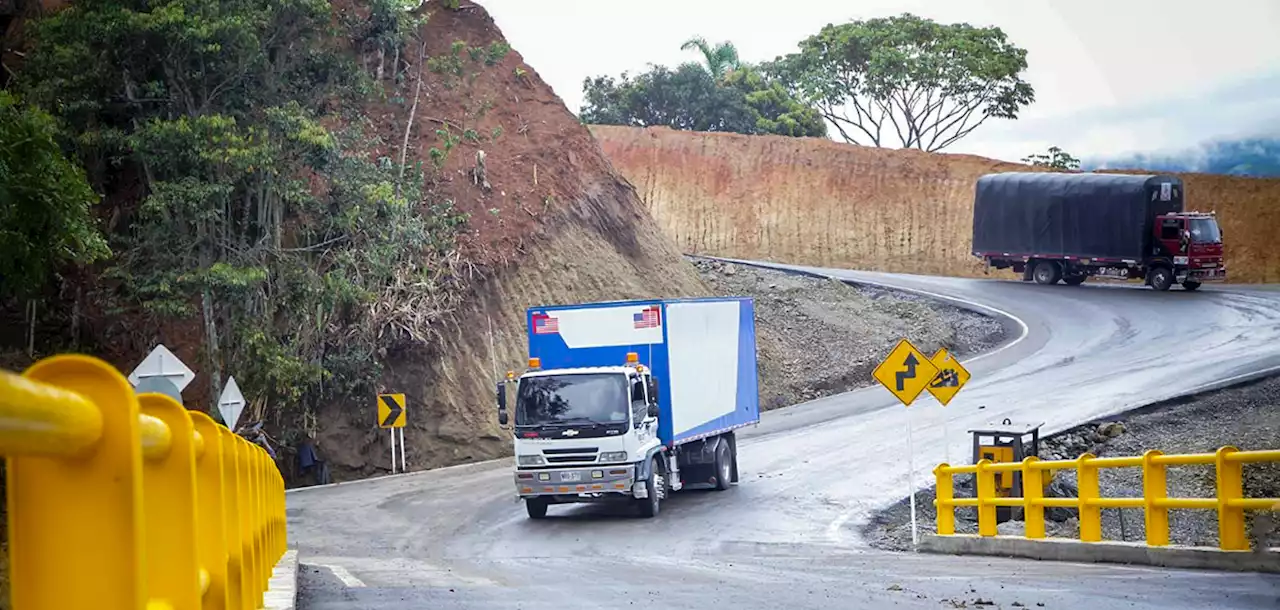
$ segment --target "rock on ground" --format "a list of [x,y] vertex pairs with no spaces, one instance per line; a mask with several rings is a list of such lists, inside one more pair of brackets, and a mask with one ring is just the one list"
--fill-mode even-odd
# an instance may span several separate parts
[[928,355],[943,346],[959,357],[987,350],[1004,340],[1004,329],[997,319],[907,293],[847,284],[837,281],[751,266],[690,257],[703,279],[720,296],[749,296],[755,300],[761,377],[762,409],[772,409],[854,389],[873,383],[871,372],[900,338],[907,337]]
[[[1151,448],[1167,453],[1211,453],[1228,444],[1242,450],[1280,449],[1280,377],[1274,377],[1231,388],[1145,407],[1103,421],[1082,425],[1043,440],[1041,459],[1073,459],[1086,451],[1100,457],[1140,455]],[[904,499],[877,514],[862,527],[863,537],[874,547],[893,550],[910,550],[911,540],[908,499]],[[1170,540],[1173,545],[1218,546],[1217,513],[1211,510],[1173,510],[1170,514]],[[1173,466],[1166,471],[1169,497],[1215,498],[1215,476],[1213,466]],[[1145,541],[1144,515],[1141,509],[1103,509],[1102,522],[1104,541]],[[1244,468],[1244,496],[1280,498],[1280,464],[1246,464]],[[1140,468],[1104,469],[1100,475],[1101,497],[1142,497],[1142,480]],[[1246,517],[1254,548],[1280,547],[1280,531],[1276,531],[1274,514],[1253,513]],[[1047,522],[1047,534],[1052,537],[1078,538],[1079,529],[1076,509],[1055,509]],[[936,532],[935,491],[932,487],[916,493],[918,528],[922,534]],[[1077,476],[1073,470],[1061,470],[1055,477],[1050,495],[1075,497]],[[977,533],[976,514],[972,508],[956,509],[957,533]],[[956,477],[956,496],[973,496],[972,481]],[[1000,534],[1020,535],[1024,524],[1015,521],[1000,525]]]

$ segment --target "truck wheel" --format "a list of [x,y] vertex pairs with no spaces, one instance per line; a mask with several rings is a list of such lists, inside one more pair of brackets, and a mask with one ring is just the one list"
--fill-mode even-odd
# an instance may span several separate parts
[[716,489],[720,491],[729,490],[732,480],[732,459],[727,440],[721,439],[716,451],[715,465],[716,471]]
[[1156,291],[1168,291],[1174,282],[1174,276],[1172,270],[1166,267],[1157,267],[1148,272],[1148,282]]
[[1185,290],[1190,291],[1195,291],[1201,286],[1200,282],[1188,280],[1189,281],[1184,281],[1182,285]]
[[652,518],[658,516],[660,509],[661,497],[665,489],[665,481],[659,469],[659,462],[655,459],[651,461],[650,470],[650,475],[645,483],[647,494],[647,498],[641,500],[639,505],[640,515],[645,518]]
[[1087,279],[1087,275],[1082,274],[1076,275],[1065,276],[1062,281],[1065,284],[1069,286],[1077,286],[1083,283]]
[[542,519],[546,517],[548,510],[549,503],[547,500],[538,498],[526,498],[525,501],[527,513],[530,519]]
[[1055,261],[1039,261],[1034,268],[1033,276],[1036,283],[1047,285],[1055,284],[1060,280],[1062,275],[1060,266]]

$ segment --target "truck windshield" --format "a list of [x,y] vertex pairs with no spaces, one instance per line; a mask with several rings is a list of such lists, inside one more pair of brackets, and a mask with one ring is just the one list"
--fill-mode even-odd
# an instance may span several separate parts
[[1189,230],[1191,234],[1192,241],[1199,243],[1217,243],[1221,241],[1221,236],[1218,224],[1215,219],[1207,218],[1193,218],[1189,220]]
[[536,426],[540,425],[598,423],[618,423],[627,421],[629,407],[626,377],[619,373],[552,375],[529,377],[521,381],[518,389],[515,422],[516,426]]

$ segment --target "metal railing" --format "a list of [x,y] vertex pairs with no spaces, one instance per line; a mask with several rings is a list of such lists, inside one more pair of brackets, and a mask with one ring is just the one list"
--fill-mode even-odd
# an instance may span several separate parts
[[284,482],[268,454],[200,412],[189,411],[168,396],[152,393],[138,395],[122,374],[100,359],[81,355],[59,355],[36,362],[20,376],[0,370],[0,453],[6,457],[11,604],[21,610],[85,609],[116,610],[260,609],[274,563],[286,550]]
[[[1153,449],[1140,456],[1102,457],[1085,454],[1074,460],[1043,461],[1031,456],[1020,462],[996,463],[984,459],[974,465],[954,466],[942,463],[934,471],[936,479],[937,534],[955,535],[955,506],[977,507],[979,536],[997,536],[997,507],[1023,507],[1026,539],[1044,539],[1046,534],[1045,507],[1074,508],[1078,510],[1080,541],[1097,542],[1102,540],[1102,508],[1139,508],[1144,510],[1146,543],[1151,546],[1169,546],[1169,509],[1200,509],[1217,511],[1220,549],[1233,551],[1248,550],[1250,545],[1246,531],[1245,510],[1276,510],[1280,503],[1278,498],[1245,498],[1243,492],[1243,466],[1248,463],[1280,462],[1280,450],[1244,451],[1228,446],[1206,454],[1164,454]],[[1167,467],[1184,465],[1214,465],[1216,473],[1216,498],[1181,498],[1168,496]],[[1099,478],[1100,469],[1137,467],[1142,469],[1143,497],[1101,497]],[[1065,469],[1076,470],[1078,492],[1076,498],[1044,497],[1046,473]],[[1021,473],[1023,497],[1001,497],[996,494],[996,473]],[[957,474],[975,474],[976,498],[955,498],[953,477]]]

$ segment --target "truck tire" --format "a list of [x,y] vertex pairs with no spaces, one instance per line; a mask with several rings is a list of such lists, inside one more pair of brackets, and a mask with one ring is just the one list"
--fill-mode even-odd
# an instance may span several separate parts
[[716,475],[715,488],[719,491],[729,490],[732,482],[733,461],[727,440],[722,438],[720,441],[716,450],[715,461],[715,469]]
[[1036,283],[1046,285],[1050,285],[1058,283],[1062,276],[1061,268],[1057,262],[1053,261],[1039,261],[1035,266],[1033,273],[1033,277]]
[[1147,280],[1151,287],[1158,291],[1168,291],[1174,282],[1174,275],[1172,269],[1162,266],[1151,269],[1148,273]]
[[1183,282],[1182,287],[1183,285],[1184,290],[1190,291],[1194,291],[1198,289],[1201,285],[1201,283],[1196,281],[1188,280]]
[[1063,283],[1069,286],[1077,286],[1083,283],[1087,279],[1087,275],[1080,274],[1078,275],[1068,275],[1063,278]]
[[662,495],[665,490],[665,482],[660,470],[660,463],[656,458],[651,461],[649,478],[645,482],[647,494],[646,498],[639,501],[639,511],[642,518],[653,518],[659,514]]
[[530,519],[544,519],[547,515],[549,503],[547,500],[539,498],[526,498],[525,501],[527,513]]

